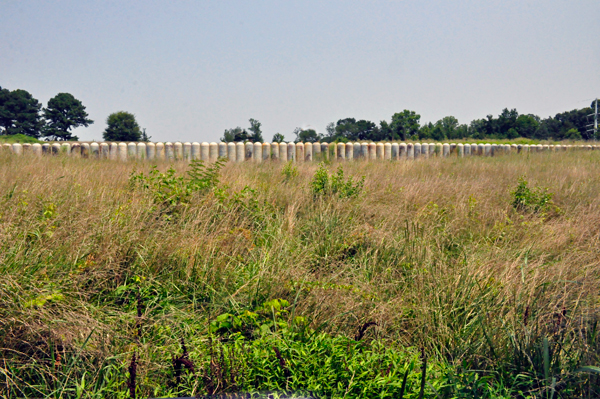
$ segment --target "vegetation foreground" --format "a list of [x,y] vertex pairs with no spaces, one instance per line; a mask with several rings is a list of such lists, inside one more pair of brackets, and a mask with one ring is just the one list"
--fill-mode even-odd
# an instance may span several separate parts
[[0,154],[0,397],[107,398],[186,396],[255,391],[309,391],[321,397],[350,398],[506,398],[600,397],[600,346],[597,339],[600,316],[600,161],[598,152],[512,155],[497,158],[431,159],[426,162],[390,163],[221,165],[163,164],[154,169],[145,164]]

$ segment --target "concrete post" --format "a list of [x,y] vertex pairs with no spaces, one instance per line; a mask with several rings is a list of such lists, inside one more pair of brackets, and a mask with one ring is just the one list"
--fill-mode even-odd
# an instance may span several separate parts
[[394,160],[398,160],[399,158],[399,147],[398,143],[395,142],[391,144],[391,159]]
[[227,143],[227,157],[230,162],[235,162],[236,160],[236,145],[234,142],[231,142]]
[[360,160],[362,156],[361,151],[361,145],[359,142],[356,142],[352,143],[352,151],[353,159],[356,160]]
[[436,158],[437,157],[442,157],[443,149],[443,144],[441,143],[435,143],[435,150],[434,150]]
[[292,142],[291,142],[287,144],[287,155],[288,161],[295,162],[296,162],[296,144]]
[[306,162],[310,162],[313,161],[313,144],[309,142],[308,142],[304,144],[305,160]]
[[300,142],[296,144],[296,162],[300,162],[300,163],[304,162],[305,153],[304,148],[304,143]]
[[[60,153],[67,156],[70,156],[70,147],[71,147],[70,143],[62,143]],[[25,144],[23,144],[24,150],[29,147],[25,147]],[[100,145],[102,149],[102,144],[106,144],[104,143],[103,143]]]
[[[118,145],[119,151],[119,160],[122,161],[127,161],[128,157],[128,147],[126,143],[122,142],[121,141]],[[82,147],[82,154],[83,152],[83,145]]]
[[321,151],[321,143],[319,142],[317,142],[313,144],[313,157],[315,161],[319,162],[322,160]]
[[180,142],[176,142],[173,144],[174,154],[175,155],[174,159],[178,161],[183,160],[183,144]]
[[449,143],[443,143],[442,148],[442,156],[444,157],[448,157],[450,153],[450,147]]
[[354,144],[350,142],[349,142],[345,144],[345,158],[348,160],[352,160],[355,158],[354,153]]
[[414,160],[414,144],[412,143],[407,143],[407,159],[410,160]]
[[175,158],[175,152],[173,143],[169,142],[166,142],[165,145],[165,154],[167,161],[173,161]]
[[327,143],[321,143],[321,152],[322,160],[328,160],[329,158],[329,144]]
[[271,157],[271,147],[270,143],[266,142],[262,144],[262,160],[265,161],[269,161]]
[[42,148],[41,144],[37,143],[36,143],[32,145],[32,153],[36,155],[37,156],[41,156],[42,154]]
[[146,158],[149,160],[155,160],[156,156],[156,147],[155,143],[149,142],[146,145]]
[[[23,143],[22,146],[24,155],[25,153],[29,153],[31,150],[31,143]],[[65,143],[61,145],[64,146],[68,146],[70,150],[70,144],[66,143]]]
[[476,155],[477,155],[477,148],[478,148],[477,144],[473,144],[469,145],[471,146],[471,156]]
[[337,146],[337,160],[341,161],[345,159],[345,144],[343,143],[338,143]]
[[457,150],[457,144],[455,143],[450,143],[450,154],[455,155]]
[[81,143],[81,157],[86,158],[88,158],[90,155],[90,144],[88,143]]
[[487,156],[491,156],[491,144],[487,143],[486,143],[484,147],[484,155]]
[[200,159],[204,162],[206,163],[210,161],[210,146],[208,142],[201,142],[200,147]]
[[81,152],[82,152],[80,143],[74,143],[71,145],[70,152],[70,156],[73,157],[81,157]]
[[262,145],[260,142],[256,142],[254,143],[253,144],[253,156],[252,161],[256,163],[258,163],[262,162]]
[[366,142],[362,142],[361,145],[361,159],[368,161],[369,159],[369,144]]
[[517,153],[518,151],[518,145],[514,144],[513,144],[509,147],[511,147],[511,153]]
[[279,143],[275,142],[271,143],[271,156],[272,160],[277,161],[279,160]]
[[414,159],[416,160],[420,159],[421,155],[421,152],[422,148],[420,143],[414,143]]
[[147,147],[146,149],[146,144],[142,142],[141,142],[137,144],[137,152],[136,157],[138,160],[142,160],[146,158],[146,153]]
[[212,162],[216,162],[219,156],[219,151],[218,144],[215,142],[211,142],[209,145],[209,161]]
[[384,146],[384,160],[391,160],[392,158],[392,147],[391,143],[385,143]]
[[460,144],[457,144],[457,153],[458,157],[463,158],[464,156],[464,147],[465,147],[462,143],[458,143]]
[[236,145],[236,161],[237,163],[241,163],[244,162],[245,158],[245,146],[243,142],[237,142]]
[[12,152],[16,155],[22,155],[23,153],[23,148],[21,144],[19,143],[13,143],[12,146]]
[[421,143],[421,157],[424,159],[428,159],[429,157],[429,144],[427,143]]
[[191,159],[194,160],[199,160],[201,159],[200,148],[200,143],[198,142],[192,142],[191,147]]
[[189,162],[190,161],[192,160],[192,144],[189,142],[184,142],[183,145],[183,159]]
[[383,160],[384,158],[384,147],[383,143],[377,143],[376,146],[376,159],[379,160]]
[[246,142],[245,145],[245,160],[248,161],[252,161],[253,157],[254,147],[252,142]]
[[369,153],[368,160],[371,161],[376,160],[377,158],[376,144],[374,142],[370,142],[368,145],[368,155]]
[[283,142],[279,144],[279,159],[283,162],[287,162],[288,160],[288,154],[287,143]]
[[[89,151],[90,157],[95,159],[99,157],[99,147],[98,143],[94,142],[93,142],[89,144]],[[56,142],[55,144],[52,144],[52,151],[53,155],[60,153],[60,146],[55,146]]]
[[469,157],[471,154],[471,145],[469,144],[465,144],[464,147],[464,155],[465,157]]
[[[61,152],[61,148],[60,144],[56,143],[54,143],[51,145],[51,149],[52,155],[59,155]],[[99,144],[95,143],[93,143],[97,146]],[[21,148],[22,150],[22,147]],[[96,153],[97,155],[97,152]]]
[[166,158],[166,154],[165,147],[164,143],[160,142],[157,142],[156,145],[156,156],[157,160],[164,161]]
[[227,143],[223,142],[219,142],[221,143],[218,143],[218,157],[221,158],[227,158]]
[[[45,155],[49,155],[51,152],[51,145],[48,143],[43,143],[42,146],[42,153]],[[6,144],[6,145],[12,152],[12,147],[10,144]]]
[[407,158],[407,144],[403,142],[399,144],[399,159],[406,160]]
[[491,147],[491,156],[496,156],[500,155],[500,151],[497,144],[492,144]]

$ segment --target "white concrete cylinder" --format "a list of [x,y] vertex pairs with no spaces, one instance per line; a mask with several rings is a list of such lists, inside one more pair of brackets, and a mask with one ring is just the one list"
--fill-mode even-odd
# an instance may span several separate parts
[[[51,145],[48,143],[43,143],[42,146],[42,154],[46,155],[50,155],[51,153]],[[5,147],[9,149],[12,153],[12,145],[10,144],[5,144]]]
[[285,162],[289,161],[288,160],[288,154],[287,143],[283,142],[281,143],[279,143],[279,157],[280,161]]
[[471,145],[469,144],[465,144],[464,147],[464,156],[467,157],[471,155]]
[[221,143],[218,143],[218,157],[221,158],[227,158],[227,143],[223,142],[219,142]]
[[288,143],[287,146],[287,157],[288,161],[296,162],[296,147],[295,143]]
[[477,144],[472,144],[470,145],[471,147],[471,153],[472,157],[473,155],[477,155],[477,152],[478,148]]
[[[119,160],[122,161],[127,161],[128,157],[128,146],[126,143],[122,142],[121,141],[118,145],[119,149]],[[82,147],[82,154],[83,152],[83,145]]]
[[492,144],[491,149],[491,156],[496,156],[500,155],[500,147],[496,144]]
[[320,162],[322,160],[321,153],[321,143],[319,142],[317,142],[313,144],[313,159]]
[[308,142],[304,144],[305,160],[307,162],[312,162],[313,160],[313,144],[309,142]]
[[407,144],[403,142],[399,144],[399,159],[406,160],[407,158]]
[[429,158],[429,144],[427,143],[421,143],[421,158],[425,159]]
[[[92,158],[99,158],[99,145],[97,142],[93,142],[91,143],[90,144],[90,154]],[[53,153],[60,153],[60,147],[59,145],[55,152],[55,150],[54,143],[53,146]]]
[[42,154],[42,148],[41,144],[37,143],[36,143],[32,145],[32,153],[36,155],[37,156],[41,156]]
[[166,152],[164,143],[160,142],[157,142],[155,146],[156,150],[156,159],[162,161],[166,160]]
[[73,157],[81,157],[81,151],[82,153],[81,144],[79,143],[74,143],[71,145],[70,152],[70,156]]
[[81,143],[81,157],[86,158],[88,158],[90,155],[90,144],[88,143]]
[[241,163],[244,162],[245,158],[245,144],[242,142],[237,142],[236,145],[236,161],[237,163]]
[[147,148],[145,143],[143,142],[141,142],[137,144],[137,152],[136,157],[138,160],[142,160],[146,158],[146,152]]
[[376,159],[381,160],[385,159],[384,158],[384,147],[383,143],[377,143],[376,146]]
[[438,157],[442,157],[443,155],[443,144],[441,143],[435,143],[435,156]]
[[490,156],[492,155],[491,151],[492,147],[490,143],[486,143],[484,147],[484,155],[486,156]]
[[442,148],[442,156],[444,157],[448,157],[450,153],[450,147],[449,143],[443,143]]
[[262,143],[262,160],[265,161],[269,161],[271,157],[271,147],[270,143],[266,142],[264,143]]
[[146,158],[149,160],[155,160],[156,156],[156,147],[155,143],[149,142],[147,143],[146,144]]
[[421,144],[419,143],[414,143],[414,159],[420,159],[421,155],[421,149],[422,151]]
[[[31,143],[24,143],[22,145],[24,155],[25,154],[31,152]],[[67,145],[69,148],[70,150],[70,144],[68,143],[63,143],[62,146],[63,146]]]
[[191,159],[194,160],[199,160],[201,159],[200,148],[200,143],[198,142],[192,142],[191,147]]
[[354,158],[354,144],[350,142],[345,144],[345,159],[349,160],[353,160]]
[[[102,159],[108,159],[109,155],[109,145],[105,142],[101,142],[103,143],[99,143],[99,158]],[[67,148],[63,146],[62,145],[61,152],[68,154],[70,151],[70,147],[68,151]]]
[[374,142],[370,142],[368,145],[368,159],[369,161],[373,161],[377,159],[377,147],[375,143]]
[[23,153],[23,149],[22,144],[18,143],[13,143],[12,146],[12,152],[16,155],[22,155]]
[[361,151],[360,158],[363,160],[369,160],[369,146],[368,142],[362,142],[361,145]]
[[183,144],[180,142],[175,142],[174,144],[173,142],[174,155],[174,159],[179,161],[182,160],[183,160]]
[[452,155],[456,155],[457,148],[457,144],[455,143],[450,143],[450,154]]
[[412,143],[407,143],[407,159],[410,160],[414,160],[414,144]]
[[304,147],[304,143],[300,142],[296,144],[296,162],[304,162],[304,154],[305,156]]
[[341,161],[341,160],[345,160],[345,144],[343,143],[337,143],[337,159]]
[[253,156],[252,161],[256,163],[258,163],[262,162],[262,144],[259,142],[255,142],[257,143],[253,143]]
[[398,143],[394,142],[395,143],[391,143],[391,159],[394,160],[398,160],[399,158],[399,147]]
[[275,161],[278,161],[279,159],[279,143],[275,142],[271,143],[271,159]]
[[245,155],[244,159],[247,161],[252,161],[253,158],[254,146],[252,142],[246,142],[245,145]]
[[[70,154],[70,150],[71,144],[69,143],[62,143],[60,152],[61,154],[69,156]],[[25,150],[25,143],[24,145],[23,144]],[[106,143],[101,143],[104,144]]]
[[229,142],[227,145],[227,156],[228,160],[232,162],[236,162],[236,144],[233,142]]
[[[109,149],[108,159],[115,161],[118,160],[118,143],[112,142],[108,143]],[[73,153],[73,151],[71,148],[71,153]]]
[[216,162],[219,157],[219,151],[218,144],[215,142],[211,142],[209,145],[209,161],[212,162]]
[[136,157],[137,147],[135,142],[130,142],[126,144],[127,146],[127,151],[128,157],[133,159],[134,158]]
[[189,142],[184,142],[183,145],[183,159],[187,161],[193,160],[192,159],[192,144]]
[[359,142],[356,142],[352,143],[352,159],[356,160],[360,160],[361,158],[361,145]]
[[328,160],[329,158],[329,144],[327,143],[321,143],[321,156],[323,160]]
[[457,144],[457,156],[461,158],[464,157],[464,145],[462,143],[458,143],[460,144]]
[[163,145],[165,145],[165,157],[167,161],[173,161],[175,158],[175,154],[174,147],[173,143],[169,142],[167,142]]
[[385,143],[384,146],[384,160],[391,160],[392,158],[392,147],[391,143]]

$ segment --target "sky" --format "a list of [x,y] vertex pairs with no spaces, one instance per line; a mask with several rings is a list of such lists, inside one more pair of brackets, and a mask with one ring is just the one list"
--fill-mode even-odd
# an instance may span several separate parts
[[266,141],[279,132],[292,141],[295,127],[313,128],[322,133],[328,123],[349,117],[374,121],[389,120],[394,113],[407,109],[420,113],[422,123],[453,115],[462,123],[510,108],[544,117],[587,106],[600,94],[600,0],[522,0],[292,1],[176,1],[16,1],[0,1],[0,87],[27,90],[45,106],[51,97],[66,91],[82,101],[94,124],[74,131],[82,140],[101,140],[108,114],[121,110],[131,112],[153,141],[218,141],[226,128],[249,127],[248,118],[260,120]]

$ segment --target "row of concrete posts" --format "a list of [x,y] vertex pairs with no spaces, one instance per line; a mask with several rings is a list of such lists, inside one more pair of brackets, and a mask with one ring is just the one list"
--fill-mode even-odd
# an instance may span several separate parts
[[554,152],[572,150],[599,150],[600,146],[592,145],[544,145],[435,143],[376,143],[370,142],[338,143],[265,143],[239,142],[235,143],[179,142],[172,143],[120,142],[94,142],[88,143],[70,142],[56,143],[38,144],[3,144],[2,148],[18,155],[29,153],[40,156],[62,154],[72,156],[126,161],[131,160],[199,160],[213,162],[220,158],[236,162],[250,161],[259,162],[272,160],[301,162],[326,159],[349,160],[357,159],[368,160],[409,160],[439,156],[444,157],[455,156],[459,157],[474,156],[496,156],[502,154],[540,152]]

